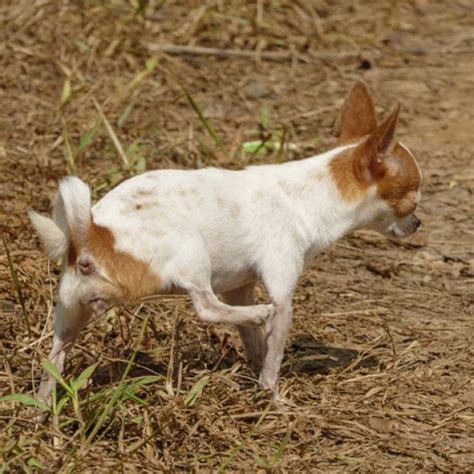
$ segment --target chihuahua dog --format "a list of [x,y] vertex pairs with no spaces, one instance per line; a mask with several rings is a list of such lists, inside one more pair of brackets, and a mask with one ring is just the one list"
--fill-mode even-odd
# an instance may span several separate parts
[[[337,146],[332,150],[303,160],[277,164],[253,166],[237,171],[209,168],[189,171],[177,170],[158,170],[148,172],[124,181],[92,207],[90,188],[77,177],[67,177],[60,182],[52,220],[30,211],[29,216],[50,258],[54,260],[61,258],[63,267],[55,313],[54,336],[50,360],[63,372],[66,354],[82,329],[94,315],[100,315],[109,307],[120,302],[133,302],[150,295],[188,292],[200,321],[208,323],[228,323],[238,327],[249,362],[258,373],[261,386],[272,391],[278,399],[278,375],[292,318],[292,299],[299,276],[315,255],[355,229],[373,229],[393,238],[411,235],[421,223],[414,213],[420,197],[421,173],[413,155],[405,145],[393,141],[400,105],[378,125],[369,91],[363,83],[357,82],[346,98],[336,125]],[[38,398],[47,401],[56,381],[49,373],[44,373]],[[261,280],[271,300],[270,304],[254,304],[254,285]]]

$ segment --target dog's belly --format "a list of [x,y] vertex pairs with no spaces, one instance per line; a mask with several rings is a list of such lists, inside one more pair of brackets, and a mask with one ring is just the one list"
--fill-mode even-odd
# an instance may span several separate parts
[[244,286],[257,281],[257,277],[255,273],[251,271],[243,271],[235,273],[233,272],[218,273],[212,274],[211,278],[211,282],[214,292],[219,293],[223,293],[240,288]]
[[[252,283],[256,283],[258,279],[255,274],[250,272],[246,274],[237,274],[217,275],[212,277],[212,288],[215,293],[220,294],[235,290]],[[175,286],[171,286],[162,289],[157,295],[151,295],[149,296],[170,295],[180,295],[185,294],[188,292],[183,288]]]

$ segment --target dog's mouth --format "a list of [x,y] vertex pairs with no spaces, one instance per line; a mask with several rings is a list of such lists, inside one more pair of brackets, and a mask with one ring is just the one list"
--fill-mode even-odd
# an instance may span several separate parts
[[394,222],[390,224],[385,232],[387,236],[394,238],[402,238],[407,237],[415,233],[420,226],[421,222],[419,218],[413,214],[411,214],[405,218],[400,222]]

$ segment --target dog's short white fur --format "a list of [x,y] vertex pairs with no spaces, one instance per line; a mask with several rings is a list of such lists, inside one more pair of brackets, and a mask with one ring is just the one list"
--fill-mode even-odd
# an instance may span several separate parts
[[[190,295],[197,314],[202,322],[234,324],[238,327],[249,361],[259,373],[260,384],[278,396],[278,375],[292,318],[292,299],[299,276],[315,255],[354,229],[373,228],[395,237],[405,236],[415,231],[420,223],[413,213],[418,200],[421,176],[411,153],[399,143],[395,152],[389,152],[398,111],[380,126],[374,125],[375,115],[366,87],[358,82],[346,100],[339,124],[340,145],[328,152],[303,160],[274,165],[253,166],[240,171],[230,171],[212,168],[191,171],[171,170],[151,171],[125,181],[92,206],[89,187],[76,177],[68,177],[61,182],[52,220],[31,211],[30,218],[52,259],[63,258],[63,268],[55,314],[55,331],[51,359],[62,372],[67,351],[92,315],[102,313],[108,306],[152,294],[186,291]],[[254,286],[260,280],[268,292],[270,304],[254,304]],[[49,374],[44,374],[39,397],[46,401],[55,382]],[[396,175],[407,186],[403,193],[394,200],[390,184]],[[407,160],[413,160],[419,179],[414,179],[413,165],[409,174],[402,168]],[[382,163],[386,170],[383,178],[375,174],[376,165]],[[403,199],[409,202],[406,212],[398,212]],[[220,292],[224,303],[217,296]]]

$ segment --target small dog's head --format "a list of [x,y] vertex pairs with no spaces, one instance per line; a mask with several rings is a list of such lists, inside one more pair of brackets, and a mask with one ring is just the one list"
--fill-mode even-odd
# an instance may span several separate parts
[[361,217],[362,227],[373,229],[391,237],[405,237],[415,232],[422,222],[413,214],[420,199],[421,173],[414,156],[404,144],[393,142],[400,107],[398,104],[393,111],[381,124],[377,124],[374,107],[368,89],[362,82],[358,82],[346,98],[336,125],[336,134],[341,145],[353,145],[331,161],[331,171],[343,198],[361,204],[357,207]]

